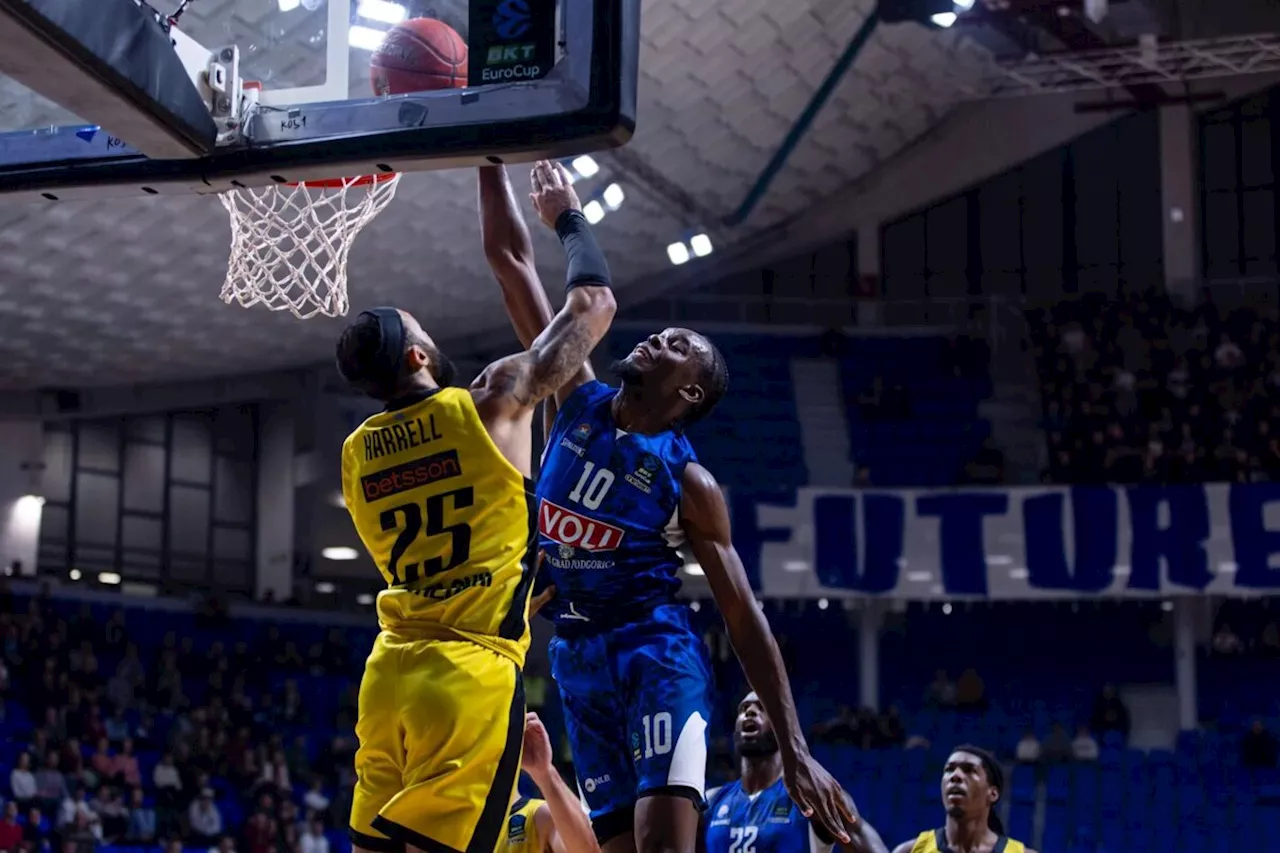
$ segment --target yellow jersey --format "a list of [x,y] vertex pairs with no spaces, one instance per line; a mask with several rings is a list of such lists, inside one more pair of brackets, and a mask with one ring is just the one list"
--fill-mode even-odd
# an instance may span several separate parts
[[546,842],[539,833],[535,816],[544,801],[521,796],[510,807],[504,846],[498,849],[513,853],[544,853]]
[[534,569],[536,522],[533,484],[508,461],[489,436],[468,390],[453,387],[429,390],[395,402],[357,427],[343,443],[342,478],[345,503],[360,537],[389,587],[378,595],[376,608],[382,630],[421,636],[471,640],[522,664],[529,644],[527,610]]
[[[920,833],[911,849],[911,853],[950,853],[946,840],[945,829],[936,829]],[[1001,835],[992,849],[992,853],[1025,853],[1026,849],[1023,843]]]

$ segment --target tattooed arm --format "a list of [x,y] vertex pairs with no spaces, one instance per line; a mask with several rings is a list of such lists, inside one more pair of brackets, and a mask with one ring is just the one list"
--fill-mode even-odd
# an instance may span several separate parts
[[[479,191],[482,243],[489,266],[500,285],[508,315],[522,345],[527,349],[552,320],[554,312],[536,270],[533,243],[506,171],[503,166],[484,166],[479,168]],[[558,403],[579,386],[595,378],[590,365],[586,363],[565,385],[557,389],[554,400],[549,397],[544,403],[544,435],[549,434],[554,421]]]
[[542,220],[555,229],[567,251],[569,269],[565,304],[523,352],[500,360],[490,365],[470,387],[479,413],[492,435],[502,422],[523,421],[536,404],[551,395],[577,375],[589,355],[607,331],[616,310],[608,268],[586,222],[563,167],[543,162],[534,168],[534,203]]

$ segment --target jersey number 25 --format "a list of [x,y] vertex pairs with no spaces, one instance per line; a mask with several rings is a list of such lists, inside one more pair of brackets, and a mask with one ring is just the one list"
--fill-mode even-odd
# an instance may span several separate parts
[[[421,507],[418,503],[408,503],[390,508],[380,514],[380,525],[384,532],[400,530],[390,552],[387,569],[392,585],[411,584],[422,578],[448,571],[466,562],[470,558],[471,526],[465,523],[447,525],[445,521],[446,501],[451,502],[455,510],[470,508],[474,502],[474,491],[472,487],[464,487],[456,490],[428,496]],[[450,556],[447,563],[442,555],[400,564],[403,558],[420,535],[434,537],[449,534],[451,538]],[[432,546],[429,550],[438,554],[443,551],[442,544]]]

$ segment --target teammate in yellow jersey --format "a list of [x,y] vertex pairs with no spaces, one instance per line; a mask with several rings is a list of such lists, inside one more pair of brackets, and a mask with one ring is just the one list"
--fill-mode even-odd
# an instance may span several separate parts
[[505,845],[507,853],[600,853],[599,847],[588,814],[579,799],[568,787],[552,764],[552,749],[547,732],[536,714],[530,712],[526,718],[524,736],[523,770],[537,785],[544,799],[535,799],[517,796],[510,808]]
[[947,815],[944,827],[922,832],[913,840],[901,843],[892,853],[1036,853],[1023,844],[1004,835],[1002,822],[994,810],[1003,790],[1003,772],[998,762],[990,752],[974,746],[962,745],[952,751],[944,767],[941,784],[942,801]]
[[388,585],[376,602],[381,630],[366,664],[359,695],[355,790],[349,831],[357,850],[378,853],[406,848],[434,852],[493,853],[502,840],[520,766],[525,710],[520,672],[529,643],[527,611],[534,571],[531,535],[537,533],[530,499],[531,419],[535,406],[571,378],[606,332],[616,309],[607,268],[563,167],[541,161],[533,170],[533,202],[541,219],[556,230],[569,259],[565,306],[528,350],[492,363],[468,389],[449,387],[453,368],[412,315],[390,307],[363,312],[343,333],[337,347],[338,370],[356,388],[386,404],[343,442],[342,471],[345,502],[358,533]]

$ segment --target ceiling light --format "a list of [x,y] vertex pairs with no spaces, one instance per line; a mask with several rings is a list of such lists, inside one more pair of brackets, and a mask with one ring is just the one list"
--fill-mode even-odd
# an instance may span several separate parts
[[681,265],[687,262],[690,257],[689,250],[682,241],[668,245],[667,249],[667,253],[670,260],[673,265]]
[[358,559],[358,553],[355,549],[348,547],[327,547],[322,550],[322,556],[326,559],[338,561],[346,561]]
[[119,585],[121,582],[121,576],[115,572],[102,572],[98,574],[98,581],[103,584],[112,585]]
[[408,16],[405,7],[398,3],[390,2],[386,0],[360,0],[357,11],[358,15],[365,18],[394,25],[403,21]]
[[616,183],[612,183],[606,187],[603,193],[603,199],[606,205],[612,210],[617,210],[621,205],[625,198],[624,192],[620,185]]
[[684,565],[684,570],[689,576],[699,577],[706,575],[703,568],[698,562],[689,562]]
[[1009,575],[1012,580],[1027,580],[1029,577],[1029,570],[1023,566],[1018,568],[1014,568],[1010,570]]
[[357,604],[364,606],[372,605],[374,601],[374,596],[369,593],[363,593],[357,596]]
[[346,509],[345,498],[341,490],[335,491],[331,494],[330,501],[331,505],[337,508]]
[[948,28],[954,25],[957,19],[957,15],[953,12],[946,12],[932,15],[930,19],[933,24],[942,28]]
[[72,568],[69,573],[69,576],[72,581],[77,581],[81,579],[82,575],[81,570]]
[[573,159],[571,163],[573,170],[577,172],[582,178],[590,178],[599,172],[599,166],[593,158],[587,155],[583,155]]
[[969,11],[973,6],[976,0],[953,0],[955,8],[961,11]]
[[593,225],[601,221],[605,215],[605,211],[602,205],[597,201],[593,200],[586,203],[583,208],[583,213],[588,222]]
[[787,560],[783,562],[782,567],[784,571],[795,573],[808,571],[810,567],[808,562],[803,560]]
[[694,612],[699,612],[701,608],[700,602],[695,600],[690,603],[690,609]]
[[326,595],[335,593],[336,587],[332,582],[317,582],[314,588],[317,593]]
[[1174,610],[1174,605],[1172,601],[1167,600],[1162,602],[1161,609],[1165,612],[1170,612]]
[[383,42],[386,33],[382,31],[359,25],[349,27],[348,38],[349,45],[354,48],[372,51],[377,49]]
[[906,573],[906,579],[908,582],[921,583],[930,582],[933,578],[933,574],[928,571],[910,571]]
[[952,606],[949,602],[943,604],[942,609],[942,613],[945,615],[950,615],[953,610]]
[[713,247],[710,238],[705,234],[697,234],[690,239],[690,246],[694,254],[698,257],[705,257],[713,252]]
[[300,5],[300,0],[278,0],[278,5],[279,11],[283,13],[292,11]]
[[829,605],[828,599],[824,598],[820,598],[818,601],[818,607],[820,610],[824,610],[828,609]]

